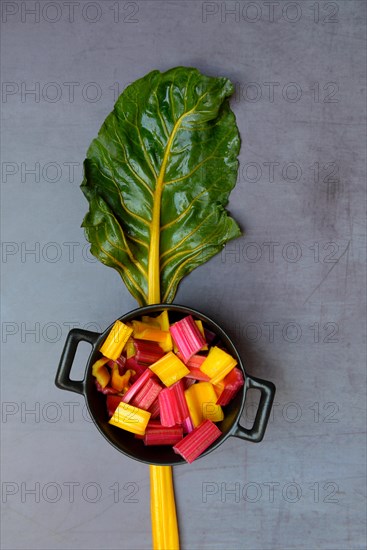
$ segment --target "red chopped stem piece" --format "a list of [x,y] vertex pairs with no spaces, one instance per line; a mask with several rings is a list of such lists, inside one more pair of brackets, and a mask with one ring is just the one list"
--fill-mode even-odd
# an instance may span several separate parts
[[225,386],[217,401],[217,405],[226,405],[233,399],[240,389],[244,384],[244,379],[241,370],[235,367],[224,379],[223,382]]
[[[160,422],[156,420],[149,420],[148,424],[146,429],[150,428],[151,430],[163,428]],[[134,434],[134,437],[138,439],[144,439],[144,435],[136,434]]]
[[161,394],[159,394],[155,401],[152,404],[148,410],[151,414],[151,419],[155,419],[159,417],[160,415],[159,396]]
[[145,372],[148,367],[147,365],[143,365],[137,362],[135,356],[128,359],[127,359],[126,363],[126,367],[131,370],[135,371],[135,375],[134,375],[129,379],[132,384],[136,382],[141,375]]
[[[160,420],[149,420],[149,421],[146,428],[147,430],[148,426],[153,430],[155,428],[161,428],[162,426],[162,424],[158,421]],[[144,439],[145,436],[143,435],[138,434],[134,434],[134,437],[137,439]],[[151,416],[150,418],[152,418]]]
[[122,396],[114,395],[108,395],[107,398],[107,410],[110,418],[113,415],[117,407],[122,400]]
[[154,426],[153,428],[148,425],[145,432],[144,441],[144,445],[174,445],[183,439],[183,430],[181,426],[167,427],[158,427]]
[[199,456],[217,439],[223,434],[216,425],[211,420],[205,420],[197,427],[173,447],[174,452],[181,455],[188,463],[191,463]]
[[[161,428],[162,426],[162,424],[158,421],[160,420],[149,420],[149,421],[146,428],[145,428],[147,431],[148,427],[152,430]],[[136,437],[136,439],[144,439],[144,435],[134,434],[134,437]],[[149,410],[148,412],[150,412]],[[150,418],[152,418],[151,416]]]
[[135,359],[140,363],[148,365],[152,364],[162,357],[165,353],[162,349],[157,342],[146,341],[139,339],[134,339],[134,345],[136,352]]
[[171,427],[176,424],[175,417],[174,409],[175,405],[175,397],[173,393],[171,393],[169,388],[164,388],[160,393],[158,398],[159,402],[160,413],[160,417],[162,425],[166,427]]
[[141,375],[138,379],[138,380],[134,382],[127,392],[124,395],[122,400],[126,403],[129,403],[145,385],[149,379],[153,376],[153,373],[148,367]]
[[115,395],[118,393],[117,390],[116,390],[110,386],[105,386],[103,389],[102,387],[97,380],[95,381],[97,390],[102,393],[106,395]]
[[159,420],[149,420],[148,424],[147,425],[147,429],[148,427],[152,429],[158,428],[162,428],[162,426]]
[[150,378],[133,398],[130,403],[134,406],[144,410],[148,410],[150,406],[151,406],[158,396],[162,389],[161,385],[154,379]]
[[178,349],[182,355],[183,361],[186,363],[192,355],[199,351],[206,343],[192,316],[189,315],[170,326],[170,331],[174,341],[176,344]]

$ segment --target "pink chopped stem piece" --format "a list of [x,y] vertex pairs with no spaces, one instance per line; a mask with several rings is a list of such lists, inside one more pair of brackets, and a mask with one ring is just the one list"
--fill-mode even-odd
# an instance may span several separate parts
[[186,378],[202,381],[209,381],[210,379],[207,375],[200,370],[200,368],[195,367],[191,367],[188,365],[186,366],[190,369],[190,373],[186,375]]
[[183,361],[186,363],[190,358],[193,355],[205,346],[206,342],[194,321],[193,317],[189,315],[170,326],[170,331],[173,339],[178,349],[182,355]]
[[158,394],[158,396],[154,402],[152,404],[148,410],[151,414],[151,418],[152,420],[158,418],[160,415],[159,396]]
[[174,408],[175,414],[176,424],[181,424],[189,415],[189,411],[186,400],[184,390],[185,392],[184,384],[182,379],[176,383],[169,388],[169,391],[175,396],[175,400],[176,404],[175,409]]
[[139,339],[135,339],[133,340],[136,353],[135,357],[138,362],[146,365],[150,365],[152,364],[162,357],[165,353],[162,349],[157,342],[146,341]]
[[150,428],[148,423],[145,433],[144,440],[144,445],[174,445],[183,439],[183,430],[181,426],[153,428]]
[[186,365],[189,367],[187,368],[200,368],[200,367],[205,360],[207,356],[205,355],[200,355],[194,354],[188,361]]
[[202,423],[180,441],[174,445],[173,449],[175,453],[180,455],[189,463],[191,463],[199,456],[215,441],[223,434],[216,425],[211,420],[204,420]]
[[188,368],[200,368],[200,367],[205,360],[207,356],[208,355],[201,355],[195,354],[190,357],[190,359],[185,362],[183,357],[181,353],[178,351],[176,355],[183,361]]
[[154,375],[152,371],[148,368],[141,374],[141,375],[131,386],[129,389],[124,395],[122,400],[126,403],[130,403],[130,402],[145,385],[150,378]]
[[183,431],[185,434],[188,433],[192,432],[194,430],[194,426],[190,416],[189,416],[182,422]]
[[169,388],[165,388],[159,396],[160,415],[162,426],[171,427],[177,424],[181,424],[189,415],[189,411],[187,405],[184,392],[185,388],[182,379]]
[[175,417],[174,409],[175,405],[175,395],[171,392],[169,388],[164,388],[160,393],[158,399],[159,403],[160,415],[161,422],[163,426],[168,427],[172,427],[176,424]]
[[223,380],[225,386],[217,401],[217,404],[225,406],[232,400],[244,384],[244,379],[241,370],[235,367]]
[[134,406],[144,410],[148,410],[158,396],[162,389],[162,386],[154,379],[150,378],[135,396],[132,398],[131,403]]

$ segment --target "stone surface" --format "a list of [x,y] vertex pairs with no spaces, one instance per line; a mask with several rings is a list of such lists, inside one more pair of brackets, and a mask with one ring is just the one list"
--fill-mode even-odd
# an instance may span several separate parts
[[[118,90],[154,68],[164,70],[177,65],[195,66],[208,74],[228,76],[237,85],[232,103],[242,137],[239,180],[228,207],[245,231],[245,236],[228,245],[222,254],[191,274],[182,284],[175,300],[213,315],[231,333],[243,356],[249,373],[276,382],[276,401],[264,441],[257,445],[232,438],[212,455],[174,471],[182,548],[207,550],[360,549],[365,548],[365,387],[364,314],[365,56],[365,5],[364,1],[308,2],[216,2],[177,1],[89,2],[29,2],[2,2],[3,143],[2,148],[3,277],[2,346],[2,548],[7,549],[113,549],[140,550],[150,548],[149,468],[118,454],[86,419],[82,397],[57,390],[53,381],[63,344],[70,326],[102,330],[117,317],[136,306],[114,271],[96,263],[90,258],[80,223],[88,205],[79,189],[84,153],[113,105]],[[79,379],[90,349],[85,345],[80,348],[73,373]],[[249,394],[242,423],[250,424],[256,405],[256,395]]]

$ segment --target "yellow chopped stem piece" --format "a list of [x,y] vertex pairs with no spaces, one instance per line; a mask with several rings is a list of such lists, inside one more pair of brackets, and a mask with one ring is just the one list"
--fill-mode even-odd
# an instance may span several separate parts
[[165,331],[169,331],[169,326],[170,328],[169,322],[168,311],[166,310],[164,310],[156,319],[158,322],[161,329],[161,330]]
[[159,323],[158,318],[154,318],[149,316],[142,316],[142,322],[149,325],[157,328],[161,328]]
[[126,392],[128,388],[128,385],[130,377],[134,375],[135,371],[131,369],[126,370],[126,372],[122,375],[119,374],[119,369],[117,364],[115,364],[112,371],[112,375],[111,386],[119,392]]
[[97,370],[95,376],[98,382],[101,386],[103,388],[105,388],[108,384],[110,380],[110,374],[108,370],[104,365]]
[[188,391],[192,388],[199,384],[195,384],[189,388],[185,392],[185,397],[186,401],[189,411],[191,419],[195,428],[201,423],[202,419],[201,407],[196,398],[196,395],[194,391]]
[[159,346],[161,347],[163,351],[168,352],[168,351],[172,351],[173,347],[173,343],[172,338],[170,332],[166,333],[166,340],[163,342],[159,342]]
[[135,356],[136,352],[133,340],[134,339],[130,338],[129,339],[126,344],[125,348],[126,352],[126,358],[128,359],[134,356]]
[[153,341],[160,343],[162,342],[166,342],[167,336],[167,332],[161,330],[161,329],[139,321],[132,321],[133,326],[134,330],[134,338]]
[[214,385],[218,384],[232,369],[236,366],[237,362],[232,356],[225,351],[221,349],[214,345],[210,350],[207,357],[201,365],[200,370],[206,374],[210,378],[210,382]]
[[98,360],[93,364],[92,368],[92,372],[93,376],[95,376],[98,382],[102,387],[103,389],[109,383],[110,379],[110,374],[108,369],[104,366],[109,360],[108,358],[104,357]]
[[127,342],[133,331],[131,327],[129,327],[120,321],[116,321],[102,346],[100,350],[102,354],[110,359],[115,360],[120,356]]
[[92,373],[95,377],[96,376],[96,372],[109,361],[109,359],[105,357],[102,357],[95,362],[92,367]]
[[152,528],[153,550],[179,550],[179,544],[177,520],[172,475],[172,468],[168,466],[156,466],[150,465],[151,494],[151,506]]
[[183,362],[171,351],[165,355],[149,367],[160,379],[166,386],[170,386],[185,376],[190,372]]
[[160,329],[166,333],[166,339],[164,342],[160,342],[159,344],[163,351],[168,352],[168,351],[172,351],[173,347],[173,343],[171,335],[169,331],[169,326],[170,328],[169,321],[168,312],[169,311],[165,310],[155,319],[159,322]]
[[217,422],[223,420],[224,416],[221,406],[216,404],[217,396],[213,386],[210,382],[200,382],[193,385],[185,391],[185,397],[194,426],[197,427],[203,420],[208,419],[213,422]]
[[148,423],[151,415],[151,413],[123,402],[121,402],[118,406],[110,420],[109,423],[115,426],[138,435],[144,435]]
[[[203,325],[201,320],[196,320],[194,321],[198,328],[204,339],[205,341],[205,334]],[[208,350],[208,345],[206,344],[200,349],[203,350]]]

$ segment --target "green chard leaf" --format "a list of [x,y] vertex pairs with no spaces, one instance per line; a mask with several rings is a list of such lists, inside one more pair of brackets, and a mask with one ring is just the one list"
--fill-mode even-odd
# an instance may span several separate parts
[[131,292],[141,305],[173,301],[180,279],[219,252],[227,241],[239,236],[241,232],[238,225],[225,209],[229,195],[236,182],[240,141],[234,115],[229,106],[228,99],[234,91],[229,79],[208,77],[193,68],[177,67],[163,73],[153,71],[126,88],[102,126],[98,136],[90,145],[84,165],[84,179],[81,187],[89,203],[89,210],[82,223],[93,255],[106,265],[116,269]]

